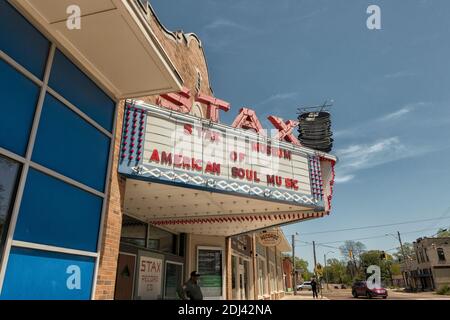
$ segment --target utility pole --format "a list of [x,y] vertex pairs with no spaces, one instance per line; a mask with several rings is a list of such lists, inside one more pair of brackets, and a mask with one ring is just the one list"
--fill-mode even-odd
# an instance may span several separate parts
[[296,279],[295,262],[295,235],[296,234],[292,235],[292,261],[293,265],[292,276],[292,282],[294,294],[295,296],[297,293]]
[[326,278],[326,282],[327,290],[329,290],[329,286],[328,281],[329,283],[328,277],[327,262],[326,258],[326,254],[324,254],[324,265]]
[[[408,265],[404,249],[401,238],[400,232],[398,231],[397,231],[399,243],[400,243],[400,246],[405,265],[405,269],[409,272],[409,265]],[[408,282],[405,276],[404,277],[405,285],[409,287],[409,280]]]
[[313,246],[313,250],[314,264],[314,274],[316,278],[317,281],[316,265],[317,267],[316,254],[315,241],[312,241]]

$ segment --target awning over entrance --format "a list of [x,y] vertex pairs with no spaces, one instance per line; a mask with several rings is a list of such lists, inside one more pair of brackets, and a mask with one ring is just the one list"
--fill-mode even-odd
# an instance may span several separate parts
[[[11,0],[9,2],[50,36],[58,43],[66,55],[70,56],[80,64],[86,73],[90,75],[108,92],[117,99],[132,97],[139,97],[182,90],[182,80],[175,68],[150,28],[143,11],[139,7],[136,1],[127,0]],[[77,6],[81,15],[79,28],[69,28],[67,22],[76,12]]]
[[334,175],[334,157],[329,155],[243,130],[154,106],[130,101],[126,107],[119,165],[119,172],[127,178],[124,205],[125,213],[173,231],[209,235],[230,236],[275,226],[324,216],[329,213]]
[[127,179],[124,205],[125,213],[155,225],[163,227],[171,231],[207,235],[231,236],[276,225],[280,225],[292,222],[306,220],[324,216],[325,212],[314,212],[311,208],[307,207],[228,194],[145,181],[132,179]]

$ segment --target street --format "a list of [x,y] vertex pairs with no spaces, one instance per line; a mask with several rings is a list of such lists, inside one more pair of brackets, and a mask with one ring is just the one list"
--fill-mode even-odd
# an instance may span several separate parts
[[[397,292],[392,290],[388,290],[388,296],[387,300],[450,300],[450,296],[444,296],[438,295],[433,292],[423,292],[415,293]],[[333,290],[324,290],[323,296],[321,299],[319,294],[319,300],[352,300],[357,301],[370,300],[365,297],[353,298],[351,293],[351,289],[335,289]],[[311,291],[298,291],[297,295],[289,294],[285,296],[283,300],[313,300]],[[383,299],[377,298],[371,300],[381,300]]]

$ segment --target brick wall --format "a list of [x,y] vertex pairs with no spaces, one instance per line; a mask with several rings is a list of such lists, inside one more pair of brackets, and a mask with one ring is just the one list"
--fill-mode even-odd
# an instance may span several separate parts
[[[97,278],[97,284],[94,299],[113,299],[115,286],[116,275],[120,241],[123,210],[123,199],[125,191],[125,180],[118,175],[118,163],[119,157],[124,108],[125,104],[123,100],[119,105],[118,117],[117,121],[112,170],[110,181],[108,201],[103,228],[103,232],[98,273]],[[212,95],[212,91],[210,85],[207,64],[201,43],[197,37],[193,35],[185,35],[181,32],[169,32],[158,22],[156,17],[154,16],[149,22],[152,29],[155,34],[183,79],[184,86],[191,90],[191,103],[194,104],[194,98],[196,93],[195,89],[197,81],[197,69],[201,75],[201,84],[199,92],[208,95]],[[140,97],[139,99],[152,104],[156,103],[157,96]],[[202,106],[203,115],[206,115],[206,107]]]
[[120,138],[122,127],[124,108],[123,101],[118,108],[118,117],[116,127],[116,138],[114,144],[113,161],[107,200],[108,202],[104,218],[103,231],[100,255],[99,268],[97,278],[97,284],[94,299],[114,299],[114,292],[121,231],[123,207],[123,199],[125,191],[125,181],[118,175],[118,159],[120,151]]

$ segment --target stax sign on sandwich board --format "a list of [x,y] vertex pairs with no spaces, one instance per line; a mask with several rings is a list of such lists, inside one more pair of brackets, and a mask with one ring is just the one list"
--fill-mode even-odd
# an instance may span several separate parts
[[280,244],[281,240],[281,236],[279,232],[277,231],[263,231],[258,234],[259,241],[263,246],[270,247],[276,246]]

